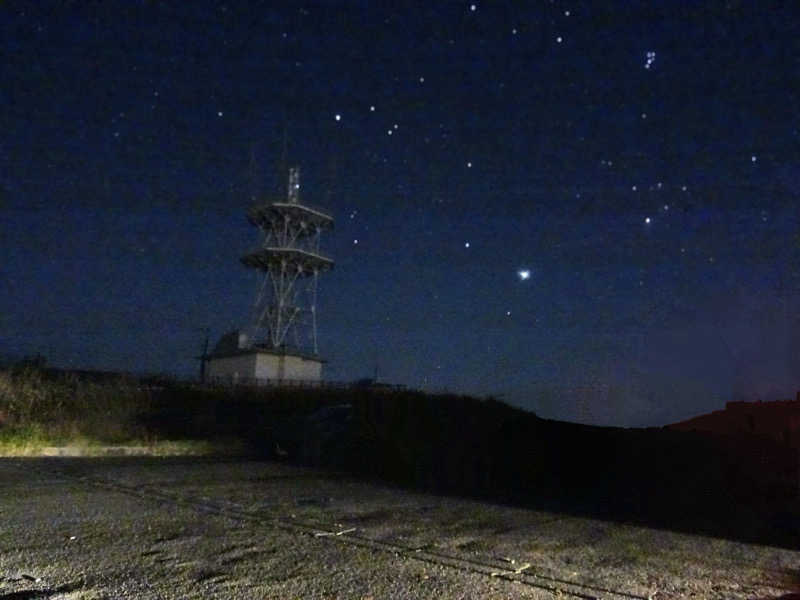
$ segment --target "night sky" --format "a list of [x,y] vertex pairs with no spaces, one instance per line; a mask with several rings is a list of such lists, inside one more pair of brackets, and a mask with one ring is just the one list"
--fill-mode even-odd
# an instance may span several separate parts
[[195,374],[205,326],[217,337],[247,323],[257,286],[256,275],[238,261],[261,241],[244,214],[256,201],[284,200],[288,167],[301,167],[302,201],[332,213],[337,227],[322,242],[336,269],[320,278],[319,338],[329,380],[371,377],[416,388],[494,396],[552,418],[628,426],[660,425],[719,408],[728,400],[792,398],[800,385],[800,5],[790,1],[714,2],[241,2],[2,2],[0,13],[0,354],[19,356],[41,352],[55,366]]

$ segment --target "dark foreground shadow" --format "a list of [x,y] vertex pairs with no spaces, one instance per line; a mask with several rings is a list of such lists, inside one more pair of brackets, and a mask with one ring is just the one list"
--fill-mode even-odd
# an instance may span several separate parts
[[39,589],[27,589],[6,593],[0,594],[0,600],[28,600],[48,598],[52,596],[67,594],[80,589],[83,587],[81,583],[70,583],[55,588]]
[[788,548],[800,548],[800,528],[798,450],[771,440],[753,437],[713,436],[660,429],[629,429],[594,427],[546,420],[496,401],[454,396],[432,396],[414,392],[361,389],[334,390],[181,389],[167,390],[142,422],[166,436],[231,437],[244,441],[251,455],[348,472],[361,478],[437,493],[469,497],[513,505]]

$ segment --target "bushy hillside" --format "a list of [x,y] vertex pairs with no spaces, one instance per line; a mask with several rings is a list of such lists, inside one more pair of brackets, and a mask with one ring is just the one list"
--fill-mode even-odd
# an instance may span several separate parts
[[72,442],[76,440],[115,443],[146,436],[146,431],[138,425],[139,417],[151,408],[151,392],[131,378],[117,376],[101,381],[94,381],[68,373],[58,373],[30,367],[0,371],[0,440],[9,443],[55,443]]
[[225,387],[164,380],[140,380],[117,376],[94,378],[31,368],[0,373],[0,444],[117,443],[150,443],[160,440],[187,440],[199,443],[215,442],[217,450],[232,447],[248,455],[346,471],[359,476],[444,493],[456,493],[611,518],[646,521],[662,526],[727,533],[733,527],[741,539],[764,539],[765,531],[800,539],[800,520],[795,505],[800,479],[797,452],[772,440],[743,436],[715,436],[658,429],[628,429],[587,426],[546,420],[494,400],[373,387],[305,388]]

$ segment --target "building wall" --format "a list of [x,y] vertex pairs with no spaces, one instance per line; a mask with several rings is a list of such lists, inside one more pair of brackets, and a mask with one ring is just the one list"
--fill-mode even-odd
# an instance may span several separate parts
[[208,361],[207,374],[210,380],[226,381],[233,383],[257,380],[286,380],[317,381],[321,379],[322,362],[291,355],[279,355],[260,352],[255,352],[229,357],[213,357]]
[[259,379],[296,380],[315,381],[321,379],[321,372],[322,362],[306,359],[297,356],[287,355],[258,354],[255,370],[255,377]]
[[252,379],[256,370],[256,354],[243,354],[241,355],[227,357],[211,358],[207,365],[207,375],[210,380],[223,380],[235,383],[245,380]]

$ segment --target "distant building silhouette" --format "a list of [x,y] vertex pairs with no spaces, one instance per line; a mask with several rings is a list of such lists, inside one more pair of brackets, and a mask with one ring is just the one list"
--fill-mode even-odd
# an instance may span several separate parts
[[739,401],[727,402],[724,410],[716,411],[667,426],[668,429],[683,431],[692,431],[726,435],[749,435],[761,437],[768,437],[781,444],[800,449],[800,391],[796,399],[765,402],[759,401],[755,402]]

